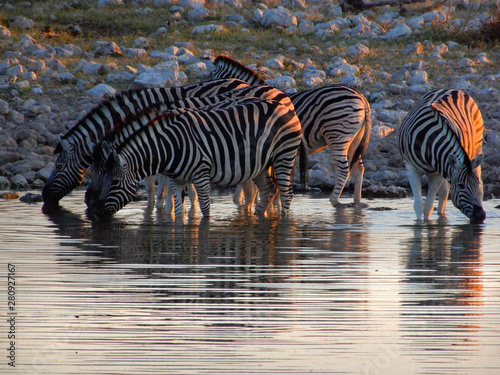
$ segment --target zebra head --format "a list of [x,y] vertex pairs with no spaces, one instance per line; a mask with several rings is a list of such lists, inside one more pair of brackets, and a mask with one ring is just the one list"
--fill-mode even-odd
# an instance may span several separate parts
[[91,179],[87,187],[85,195],[85,202],[88,208],[92,209],[98,199],[104,183],[104,176],[107,170],[107,160],[112,152],[111,146],[107,141],[93,146],[92,160],[93,159],[92,165],[89,167],[91,174]]
[[106,219],[110,217],[133,199],[136,194],[139,180],[129,168],[127,160],[114,151],[113,151],[107,160],[106,167],[107,170],[102,181],[102,188],[93,209],[93,214],[96,219]]
[[451,168],[450,189],[450,194],[453,204],[465,215],[470,219],[471,223],[481,223],[485,220],[486,216],[485,212],[482,207],[483,189],[482,181],[480,177],[480,165],[483,158],[482,154],[470,160],[468,159],[462,164],[454,154],[450,154],[448,158],[448,162]]
[[55,150],[55,154],[59,154],[55,162],[55,166],[42,191],[42,197],[45,204],[56,204],[66,195],[81,184],[83,179],[83,173],[86,167],[81,163],[90,163],[90,157],[87,155],[82,155],[82,150],[67,139],[61,139]]

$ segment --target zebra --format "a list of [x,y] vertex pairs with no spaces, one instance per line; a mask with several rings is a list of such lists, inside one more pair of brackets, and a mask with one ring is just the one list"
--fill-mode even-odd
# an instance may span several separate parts
[[[236,79],[222,79],[199,82],[195,84],[169,88],[162,87],[143,89],[133,89],[118,94],[96,106],[63,135],[53,153],[58,154],[54,168],[42,191],[43,202],[50,205],[57,204],[65,196],[82,183],[84,170],[92,163],[92,145],[101,142],[106,135],[114,130],[116,123],[122,123],[127,117],[138,113],[152,106],[179,100],[187,97],[210,96],[250,86],[243,81]],[[147,193],[152,194],[151,188]]]
[[[293,105],[287,95],[275,88],[266,85],[264,86],[250,86],[234,90],[214,96],[204,97],[193,97],[166,104],[159,105],[138,113],[134,116],[129,116],[120,123],[115,123],[115,130],[105,137],[112,146],[115,140],[118,144],[123,142],[128,136],[139,129],[134,128],[141,123],[139,122],[130,121],[146,113],[159,113],[176,109],[176,112],[180,111],[184,111],[184,108],[211,109],[221,108],[237,104],[239,100],[246,100],[246,97],[252,97],[277,101],[291,110],[294,110]],[[85,198],[88,207],[91,208],[102,187],[102,179],[106,171],[106,160],[109,155],[109,150],[104,151],[97,143],[93,148],[93,164],[91,165],[92,175],[91,180],[87,187]],[[183,193],[178,196],[172,196],[171,191],[167,188],[167,196],[165,208],[169,214],[172,210],[172,199],[173,197],[176,215],[179,215],[183,211]],[[164,203],[160,200],[165,196],[163,189],[169,186],[169,181],[164,179],[161,174],[158,175],[160,180],[158,192],[157,207],[161,207]],[[193,207],[196,201],[195,192],[190,195]],[[190,185],[187,190],[193,192]]]
[[[302,124],[304,148],[308,154],[315,154],[328,147],[332,158],[335,176],[335,184],[329,200],[334,207],[340,204],[339,198],[350,175],[354,182],[354,204],[360,204],[364,168],[362,157],[368,146],[372,129],[371,109],[367,99],[358,91],[345,85],[335,84],[288,94],[295,108],[296,113]],[[215,67],[207,79],[234,78],[242,79],[253,85],[265,84],[263,78],[256,72],[230,57],[223,55],[218,55],[214,61]]]
[[160,113],[155,118],[145,115],[134,121],[137,130],[121,143],[114,145],[114,149],[107,161],[107,171],[99,198],[94,209],[94,215],[97,219],[108,218],[132,200],[137,188],[138,181],[147,176],[161,172],[170,177],[171,184],[179,186],[192,181],[197,191],[200,208],[204,217],[210,217],[210,184],[230,187],[252,179],[258,186],[261,198],[256,214],[263,214],[271,201],[277,193],[275,184],[269,172],[269,167],[273,166],[282,204],[282,216],[288,213],[292,197],[291,175],[302,134],[300,123],[294,111],[277,101],[254,98],[246,98],[245,102],[229,107],[212,110],[183,109]]
[[[410,184],[414,197],[414,209],[418,220],[428,220],[433,210],[434,197],[439,194],[438,214],[444,216],[448,193],[454,205],[475,224],[485,221],[486,215],[482,207],[483,189],[481,175],[483,128],[483,121],[481,113],[474,100],[465,92],[454,89],[441,89],[427,92],[402,122],[399,132],[399,150],[403,158],[408,174]],[[424,203],[421,184],[422,175],[427,175],[429,179],[428,192]]]

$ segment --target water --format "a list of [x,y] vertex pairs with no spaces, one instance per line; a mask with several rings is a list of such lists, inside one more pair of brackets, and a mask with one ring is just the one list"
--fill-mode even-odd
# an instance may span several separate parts
[[[63,199],[60,213],[43,214],[40,204],[29,205],[15,201],[0,200],[1,340],[0,372],[18,374],[469,374],[499,374],[500,370],[500,212],[496,207],[500,200],[485,201],[486,224],[472,226],[450,203],[447,219],[417,226],[410,199],[369,201],[370,209],[332,209],[326,197],[296,195],[289,219],[280,220],[274,215],[266,219],[245,216],[233,205],[230,194],[214,195],[210,221],[186,217],[185,222],[174,222],[160,213],[146,211],[144,202],[134,202],[119,212],[111,223],[91,223],[84,214],[83,192],[79,191]],[[8,366],[9,325],[7,264],[15,266],[15,368]]]

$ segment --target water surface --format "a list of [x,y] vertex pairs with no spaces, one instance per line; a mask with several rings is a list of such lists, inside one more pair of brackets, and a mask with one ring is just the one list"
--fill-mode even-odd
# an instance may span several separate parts
[[[5,355],[0,363],[1,373],[38,374],[299,374],[500,374],[500,222],[499,199],[484,202],[488,217],[483,225],[473,225],[449,203],[447,218],[422,225],[415,222],[411,199],[368,201],[370,208],[332,208],[326,196],[295,195],[289,218],[244,216],[234,205],[229,194],[214,194],[210,221],[196,216],[174,221],[160,211],[148,212],[145,202],[134,202],[119,212],[110,223],[94,223],[86,218],[82,190],[62,199],[60,211],[43,214],[41,204],[26,204],[15,201],[0,200],[0,251],[2,315],[7,316],[7,264],[15,265],[16,289],[16,368],[11,368]],[[7,353],[9,328],[4,317],[0,326],[2,353]]]

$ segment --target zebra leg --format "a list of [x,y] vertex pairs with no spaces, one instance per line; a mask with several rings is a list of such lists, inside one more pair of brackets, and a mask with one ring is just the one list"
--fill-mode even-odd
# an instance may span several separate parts
[[148,208],[152,208],[154,203],[154,197],[155,183],[154,176],[149,176],[144,179],[144,181],[147,193]]
[[197,212],[198,200],[198,196],[193,184],[189,183],[188,182],[186,189],[187,189],[187,193],[191,203],[191,206],[189,214],[193,216],[194,214],[195,216]]
[[428,221],[432,213],[434,208],[434,203],[436,195],[441,186],[444,181],[444,179],[441,175],[437,174],[431,174],[433,175],[428,175],[429,181],[428,191],[425,202],[424,209],[424,219]]
[[243,185],[241,184],[239,185],[237,185],[233,198],[233,203],[239,206],[242,206],[243,204],[243,200],[242,196],[243,190]]
[[349,177],[349,168],[347,156],[343,154],[339,159],[338,155],[334,155],[334,150],[330,150],[332,151],[332,157],[334,161],[335,185],[332,193],[329,200],[334,207],[338,205],[340,196]]
[[442,184],[440,186],[438,190],[439,203],[438,204],[438,209],[437,213],[441,216],[445,216],[446,203],[447,203],[449,192],[449,183],[444,179],[442,180],[444,180]]
[[[176,217],[184,215],[184,211],[185,207],[184,202],[184,185],[176,182],[169,178],[168,181],[168,194],[172,194],[170,195],[173,196],[174,204],[174,213]],[[168,201],[172,199],[171,198],[166,200]],[[169,211],[166,212],[171,212],[171,208]]]
[[359,159],[359,160],[355,162],[351,169],[351,178],[353,179],[354,183],[354,203],[356,204],[361,203],[361,196],[362,184],[364,172],[364,167],[363,163],[361,159]]
[[203,216],[208,218],[210,215],[210,180],[207,176],[207,178],[201,178],[196,180],[193,184],[197,194],[201,212]]
[[414,199],[414,210],[416,214],[417,220],[421,220],[422,218],[424,203],[422,195],[422,188],[421,183],[422,175],[409,165],[406,165],[409,181],[413,195]]
[[[168,181],[166,176],[162,174],[157,174],[158,184],[156,198],[156,207],[159,208],[163,208],[166,204],[165,199],[168,185]],[[170,211],[172,207],[172,202],[170,202]]]
[[285,159],[282,159],[279,165],[274,165],[275,180],[279,190],[281,206],[281,215],[285,216],[288,214],[293,196],[292,178],[294,165],[294,159],[287,159],[292,161],[286,164]]
[[256,208],[255,214],[264,214],[267,209],[276,195],[278,191],[276,186],[270,174],[268,168],[259,174],[253,181],[256,184],[259,191],[260,199],[259,203]]
[[258,193],[258,191],[257,186],[253,183],[254,182],[250,180],[248,181],[247,181],[241,185],[243,192],[245,202],[244,203],[244,208],[247,212],[251,212],[254,202]]

